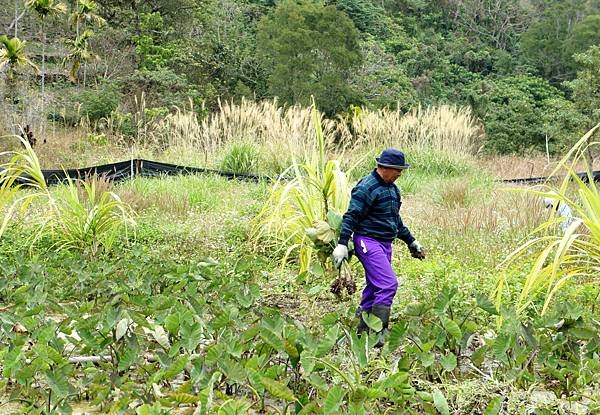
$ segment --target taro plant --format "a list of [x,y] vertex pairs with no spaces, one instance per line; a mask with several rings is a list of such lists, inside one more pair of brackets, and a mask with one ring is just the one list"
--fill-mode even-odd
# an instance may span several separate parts
[[[529,189],[524,191],[543,197],[551,198],[570,207],[576,219],[561,233],[557,232],[557,225],[566,219],[553,215],[533,232],[533,237],[518,248],[507,257],[503,264],[507,271],[498,277],[495,294],[497,307],[500,308],[507,286],[507,274],[520,272],[525,268],[530,267],[526,274],[522,289],[516,301],[516,310],[519,315],[540,295],[544,293],[544,302],[541,313],[545,313],[553,299],[568,283],[575,281],[582,283],[598,283],[600,274],[600,192],[594,181],[590,167],[586,162],[588,173],[585,181],[576,174],[575,167],[584,157],[590,146],[597,146],[600,142],[590,142],[593,135],[600,126],[599,124],[582,137],[561,161],[551,176],[555,175],[561,168],[566,171],[566,175],[559,188],[554,190],[552,185],[546,186],[547,191]],[[567,191],[572,182],[575,188],[576,197],[571,197]]]
[[[350,197],[350,188],[346,174],[341,168],[338,160],[326,159],[326,144],[321,123],[321,117],[313,102],[313,116],[315,132],[314,145],[306,150],[302,160],[294,159],[291,167],[276,181],[266,202],[255,220],[253,234],[255,240],[268,248],[273,248],[278,252],[283,252],[283,265],[287,262],[293,253],[297,253],[301,276],[311,269],[312,258],[315,251],[319,252],[322,267],[325,266],[325,260],[332,251],[335,233],[339,232],[339,217],[347,208]],[[329,230],[315,231],[327,225],[332,228]],[[289,175],[293,175],[291,181],[283,178]],[[319,238],[319,234],[326,235],[326,239]]]

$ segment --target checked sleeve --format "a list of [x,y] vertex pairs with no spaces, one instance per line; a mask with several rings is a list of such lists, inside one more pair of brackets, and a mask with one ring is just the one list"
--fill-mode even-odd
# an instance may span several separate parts
[[344,215],[342,220],[340,236],[338,243],[347,246],[349,240],[358,223],[365,218],[373,201],[373,197],[366,187],[359,184],[354,187],[351,194],[351,198],[348,210]]

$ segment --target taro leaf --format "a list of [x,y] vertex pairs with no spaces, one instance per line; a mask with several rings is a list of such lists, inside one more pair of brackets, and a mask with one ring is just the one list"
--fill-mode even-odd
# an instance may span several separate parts
[[322,393],[329,391],[330,387],[330,383],[329,385],[322,377],[315,373],[313,373],[308,379],[309,383]]
[[339,330],[338,326],[332,326],[326,333],[323,340],[319,343],[316,349],[315,354],[316,357],[322,357],[329,353],[336,343],[338,338],[338,330]]
[[445,371],[450,372],[454,370],[457,366],[457,358],[454,353],[450,352],[446,355],[441,357],[439,361]]
[[200,408],[200,414],[207,414],[211,408],[214,394],[213,390],[215,382],[221,377],[221,373],[217,371],[212,374],[212,375],[208,383],[204,389],[202,389],[199,395]]
[[190,404],[198,402],[199,399],[198,396],[183,392],[176,392],[178,393],[173,393],[169,395],[170,399],[174,402],[180,404]]
[[153,337],[163,348],[168,349],[169,349],[170,345],[169,339],[163,327],[159,325],[155,325],[151,333]]
[[128,347],[126,346],[124,351],[120,358],[118,365],[118,370],[123,371],[127,370],[134,364],[136,360],[138,355],[137,350],[133,347]]
[[293,401],[296,399],[293,393],[290,388],[282,383],[272,379],[266,377],[262,377],[261,381],[265,388],[269,393],[275,397],[283,399],[287,401]]
[[50,371],[46,371],[45,374],[48,385],[57,398],[64,398],[73,392],[72,386],[68,383],[67,379],[63,374]]
[[300,360],[301,365],[304,370],[304,376],[307,377],[312,373],[316,364],[316,361],[305,353],[304,351],[301,355]]
[[485,410],[484,415],[497,415],[499,414],[502,407],[502,404],[503,400],[501,396],[499,396],[490,401]]
[[191,352],[197,347],[200,342],[202,335],[203,330],[201,324],[197,322],[193,322],[192,325],[187,322],[180,325],[181,345],[187,350]]
[[330,209],[327,213],[327,221],[329,225],[336,233],[340,231],[342,220],[342,216],[338,213],[331,210]]
[[387,393],[384,390],[376,388],[368,388],[366,392],[367,393],[367,397],[369,400],[378,399],[382,398],[387,397]]
[[401,343],[405,333],[406,333],[408,327],[408,323],[406,321],[402,321],[393,325],[388,335],[386,343],[388,344],[388,348],[390,352],[394,351],[398,348]]
[[362,316],[362,317],[365,322],[370,329],[376,332],[378,332],[382,330],[383,324],[381,319],[375,315],[364,312],[363,311]]
[[291,342],[286,339],[285,341],[284,339],[284,344],[286,352],[290,358],[290,362],[291,362],[293,367],[296,368],[300,360],[300,353],[299,353],[297,348]]
[[328,313],[322,318],[320,322],[322,326],[327,327],[329,327],[333,325],[339,321],[340,317],[339,313],[335,312],[332,312]]
[[316,412],[317,407],[315,403],[314,402],[310,402],[302,407],[302,408],[298,413],[297,411],[297,415],[307,415]]
[[220,415],[245,415],[252,406],[249,402],[244,399],[231,399],[222,404],[219,408],[217,414]]
[[435,388],[432,392],[434,404],[438,412],[442,415],[449,415],[450,413],[448,402],[442,392],[437,388]]
[[408,304],[405,309],[405,313],[407,316],[418,317],[422,316],[423,315],[428,311],[430,307],[427,304],[418,302],[415,302]]
[[431,366],[434,362],[435,360],[435,356],[433,352],[421,352],[417,354],[419,358],[420,359],[423,366],[423,367],[427,367]]
[[479,307],[488,313],[492,315],[498,315],[498,312],[495,306],[490,300],[487,295],[486,295],[482,293],[476,293],[475,297],[478,307]]
[[137,408],[136,411],[137,415],[161,415],[162,413],[160,405],[158,402],[155,402],[154,405],[150,406],[149,404],[144,404]]
[[255,370],[251,368],[247,367],[246,368],[246,372],[250,385],[260,393],[262,394],[264,392],[264,388],[261,375]]
[[283,352],[285,349],[283,341],[271,330],[269,328],[262,326],[259,332],[261,338],[276,351]]
[[186,355],[181,356],[166,369],[165,372],[164,378],[168,380],[172,379],[182,372],[189,361],[189,357]]
[[361,402],[350,402],[348,405],[348,414],[351,415],[366,415],[367,413],[365,407],[364,402],[360,401]]
[[527,342],[530,347],[534,349],[538,347],[538,343],[537,340],[534,335],[532,326],[530,325],[525,324],[521,323],[521,329],[523,336]]
[[488,347],[484,345],[484,346],[480,347],[474,351],[470,357],[471,360],[475,366],[480,367],[483,363],[485,358],[485,354],[488,348]]
[[357,333],[351,333],[351,348],[361,369],[367,366],[369,361],[368,356],[368,336],[358,336]]
[[445,330],[453,337],[457,340],[460,340],[462,337],[462,333],[460,328],[454,320],[444,317],[442,319],[442,324]]
[[118,322],[116,326],[115,333],[116,340],[120,340],[126,333],[132,321],[132,320],[127,317],[126,317],[124,318],[123,318]]
[[243,366],[233,360],[228,358],[220,362],[219,366],[222,370],[225,376],[231,380],[237,383],[241,384],[246,378],[246,373]]
[[450,288],[446,285],[439,294],[434,304],[434,308],[437,313],[442,314],[446,311],[451,300],[457,292],[457,288]]
[[177,334],[180,324],[180,317],[179,313],[172,313],[166,317],[163,323],[165,327],[169,332],[170,333],[174,335]]
[[509,348],[510,344],[510,336],[503,334],[499,334],[496,338],[493,344],[493,350],[496,358],[502,362],[506,364],[508,363],[508,358],[506,354]]
[[325,400],[323,404],[323,413],[327,415],[328,414],[336,414],[340,412],[338,410],[342,403],[343,403],[343,399],[346,393],[344,389],[338,385],[334,385],[329,391]]
[[397,388],[405,386],[403,385],[408,385],[409,381],[409,372],[397,372],[392,374],[383,380],[373,385],[384,389],[391,388]]
[[10,378],[21,366],[20,362],[22,357],[21,351],[22,351],[21,347],[17,347],[5,354],[2,364],[3,368],[3,373],[6,378]]

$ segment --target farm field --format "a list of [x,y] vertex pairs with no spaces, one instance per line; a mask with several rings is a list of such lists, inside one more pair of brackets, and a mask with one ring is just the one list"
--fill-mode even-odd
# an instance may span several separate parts
[[[354,314],[365,279],[357,259],[350,260],[350,275],[358,287],[358,293],[334,295],[329,288],[337,275],[328,259],[305,262],[278,234],[265,231],[269,213],[276,213],[274,180],[253,182],[207,175],[142,178],[112,184],[100,179],[48,188],[24,189],[11,197],[34,196],[23,217],[15,214],[0,239],[0,365],[2,371],[0,413],[289,414],[421,414],[585,414],[599,411],[599,288],[592,278],[564,285],[543,314],[544,295],[536,296],[520,310],[519,296],[528,267],[507,274],[501,264],[549,216],[538,196],[495,181],[504,171],[493,171],[494,161],[471,157],[456,159],[449,153],[437,164],[430,148],[417,148],[407,153],[416,166],[398,182],[403,193],[402,218],[429,252],[425,261],[413,259],[402,242],[395,242],[393,264],[401,284],[392,309],[391,331],[383,349],[373,348],[377,335],[356,337]],[[239,146],[231,155],[230,166],[244,168],[252,151]],[[373,164],[371,157],[359,160],[360,171],[349,175],[348,187]],[[316,144],[307,141],[304,162],[319,153],[318,126]],[[500,301],[493,295],[502,274],[508,287]],[[532,163],[513,159],[514,165]]]

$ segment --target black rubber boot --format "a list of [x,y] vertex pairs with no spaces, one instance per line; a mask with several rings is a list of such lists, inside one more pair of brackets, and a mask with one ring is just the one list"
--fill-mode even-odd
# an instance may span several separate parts
[[355,315],[359,320],[359,322],[357,328],[357,332],[358,336],[361,336],[363,332],[368,332],[369,329],[366,323],[362,317],[362,312],[364,311],[368,313],[371,311],[369,310],[364,310],[359,306],[356,311]]
[[392,307],[378,304],[374,304],[371,310],[371,313],[378,317],[382,322],[382,330],[378,333],[379,337],[378,341],[374,346],[380,348],[384,345],[388,330],[389,320]]

